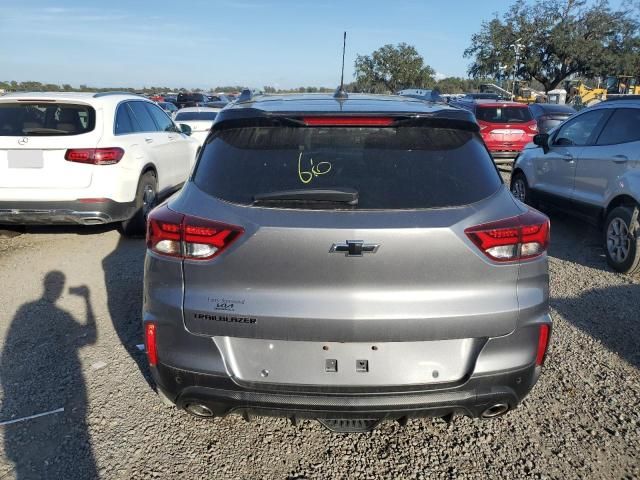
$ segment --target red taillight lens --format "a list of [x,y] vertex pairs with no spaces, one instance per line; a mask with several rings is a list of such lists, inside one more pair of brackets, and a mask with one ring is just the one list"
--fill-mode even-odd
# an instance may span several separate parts
[[528,259],[536,257],[544,253],[548,248],[550,236],[550,226],[549,219],[537,211],[529,210],[525,214],[515,217],[467,228],[465,232],[469,238],[485,255],[493,260],[502,262]]
[[65,154],[65,159],[72,162],[99,165],[110,165],[118,163],[122,158],[124,154],[124,150],[118,147],[114,147],[112,148],[78,149],[68,149]]
[[527,126],[530,131],[530,132],[537,133],[538,133],[538,127],[536,122],[534,121],[527,125]]
[[356,116],[311,116],[301,118],[307,126],[390,126],[394,121],[394,119],[390,117],[378,117]]
[[145,342],[146,352],[148,360],[150,366],[157,366],[157,356],[156,333],[156,325],[153,323],[145,323]]
[[147,234],[147,247],[158,254],[188,259],[201,260],[211,259],[225,249],[245,231],[239,227],[181,214],[170,210],[165,204],[151,212],[148,219]]
[[548,346],[549,340],[549,326],[545,324],[540,325],[539,332],[538,346],[537,350],[536,363],[537,366],[541,366],[543,364]]

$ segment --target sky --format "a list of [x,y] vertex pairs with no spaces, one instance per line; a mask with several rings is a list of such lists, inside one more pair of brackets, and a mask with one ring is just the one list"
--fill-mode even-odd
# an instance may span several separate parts
[[369,54],[383,45],[405,42],[414,46],[439,76],[465,76],[470,60],[463,58],[463,52],[470,42],[471,35],[479,30],[482,22],[506,11],[511,0],[458,0],[454,2],[427,0],[264,0],[206,0],[172,1],[114,0],[103,2],[87,0],[0,0],[0,80],[35,81],[60,84],[127,87],[160,86],[203,88],[230,85],[257,87],[337,86],[339,82],[343,31],[347,31],[345,82],[353,79],[353,65],[357,55]]

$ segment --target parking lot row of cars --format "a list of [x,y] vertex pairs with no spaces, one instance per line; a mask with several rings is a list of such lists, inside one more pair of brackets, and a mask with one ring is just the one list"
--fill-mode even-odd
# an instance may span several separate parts
[[[386,418],[465,415],[495,418],[516,407],[540,376],[551,332],[547,255],[551,232],[548,218],[531,206],[559,205],[604,223],[604,243],[610,265],[629,274],[638,270],[639,135],[640,101],[607,102],[583,111],[542,134],[529,106],[492,99],[461,99],[449,105],[402,96],[332,95],[265,96],[248,94],[220,111],[199,105],[179,109],[173,119],[152,100],[125,94],[31,94],[0,96],[0,223],[117,223],[126,235],[148,234],[143,321],[148,360],[162,400],[199,416],[272,414],[298,418],[316,418],[335,431],[369,430]],[[515,163],[511,186],[505,186],[490,157],[516,145],[524,148]],[[161,201],[180,188],[180,194]]]

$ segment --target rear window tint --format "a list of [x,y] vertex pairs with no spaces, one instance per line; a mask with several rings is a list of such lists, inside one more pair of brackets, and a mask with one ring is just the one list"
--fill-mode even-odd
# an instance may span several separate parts
[[[345,188],[357,190],[359,197],[356,209],[410,209],[458,206],[476,202],[493,194],[502,185],[498,174],[477,133],[455,129],[419,127],[379,128],[334,127],[330,128],[253,127],[227,129],[216,132],[206,145],[195,173],[194,182],[204,191],[223,200],[244,205],[251,205],[257,196],[280,191],[293,190]],[[343,206],[317,204],[312,207],[294,205],[298,208],[348,208]]]
[[527,107],[523,107],[481,106],[476,107],[476,120],[491,123],[525,123],[532,120],[532,115]]
[[95,127],[95,111],[91,106],[68,103],[36,103],[19,102],[21,103],[0,103],[0,136],[61,136],[76,135],[91,132]]
[[175,120],[178,121],[211,121],[215,120],[217,116],[217,112],[177,112]]

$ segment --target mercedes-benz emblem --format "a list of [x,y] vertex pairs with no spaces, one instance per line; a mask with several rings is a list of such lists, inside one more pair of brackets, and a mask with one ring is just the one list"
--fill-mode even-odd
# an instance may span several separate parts
[[24,145],[28,143],[29,139],[27,137],[23,137],[17,140],[19,145]]

